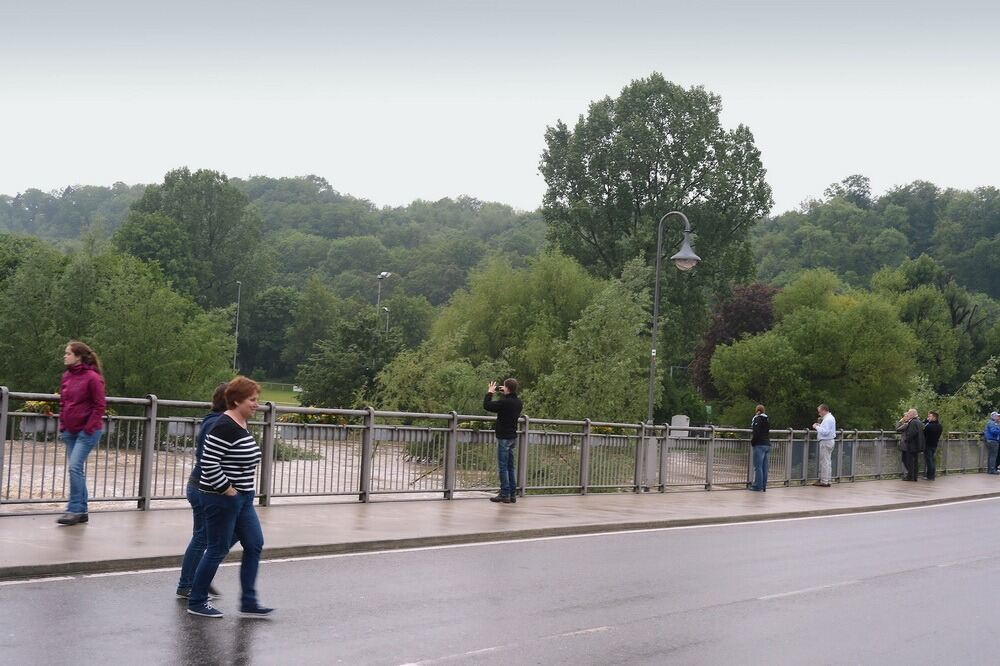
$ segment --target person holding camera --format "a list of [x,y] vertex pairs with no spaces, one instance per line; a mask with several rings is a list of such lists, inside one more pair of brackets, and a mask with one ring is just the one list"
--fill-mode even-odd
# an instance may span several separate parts
[[924,450],[925,466],[925,477],[928,481],[936,479],[936,452],[943,428],[940,422],[938,413],[933,411],[928,411],[924,424],[925,452]]
[[[516,379],[508,378],[498,387],[497,381],[490,383],[482,405],[485,410],[497,414],[495,426],[500,490],[497,496],[490,498],[492,502],[507,503],[516,503],[516,477],[514,453],[517,440],[517,427],[523,404],[517,393],[519,386]],[[499,399],[493,399],[496,393],[500,394]]]

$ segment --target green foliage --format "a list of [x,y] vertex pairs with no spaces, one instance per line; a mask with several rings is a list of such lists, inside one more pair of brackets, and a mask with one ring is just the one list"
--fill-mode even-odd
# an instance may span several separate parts
[[939,395],[926,379],[922,378],[913,392],[897,405],[900,410],[914,407],[924,416],[929,409],[938,412],[940,420],[945,431],[978,431],[982,430],[990,412],[995,410],[1000,401],[1000,356],[992,356],[978,369],[952,395]]
[[753,403],[765,403],[775,425],[804,427],[813,421],[816,404],[829,403],[843,426],[861,428],[882,427],[891,421],[899,400],[911,391],[916,370],[915,357],[917,342],[911,330],[899,320],[897,310],[881,297],[866,293],[838,294],[829,274],[808,272],[776,297],[776,306],[784,316],[770,332],[718,347],[711,363],[712,376],[723,397],[725,418],[743,422],[737,416],[752,413]]
[[274,460],[281,462],[299,460],[320,460],[323,456],[318,452],[305,449],[290,443],[277,436],[274,441]]
[[645,392],[636,388],[645,385],[648,375],[648,340],[641,337],[648,323],[647,314],[637,299],[618,282],[610,282],[593,300],[574,323],[566,341],[555,346],[553,370],[540,379],[536,390],[525,393],[526,408],[528,412],[555,418],[637,422],[645,419],[647,400]]
[[[748,227],[771,207],[771,194],[751,132],[744,125],[728,131],[720,124],[721,98],[700,87],[685,89],[666,80],[655,72],[649,78],[632,81],[615,100],[609,97],[591,103],[585,115],[581,115],[572,131],[561,120],[547,130],[540,168],[547,186],[543,207],[549,238],[559,249],[601,276],[619,276],[626,261],[640,254],[649,257],[655,252],[656,221],[669,210],[683,209],[697,224],[699,254],[722,281],[730,280],[741,266],[725,255],[727,246],[744,242]],[[665,247],[671,248],[679,241],[679,229],[671,225]]]

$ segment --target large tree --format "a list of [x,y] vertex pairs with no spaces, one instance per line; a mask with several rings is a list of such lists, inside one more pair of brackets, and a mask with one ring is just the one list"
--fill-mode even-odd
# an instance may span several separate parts
[[[725,280],[748,268],[731,252],[733,244],[741,245],[751,224],[768,212],[773,202],[758,150],[749,129],[743,125],[729,131],[720,124],[721,98],[699,86],[685,89],[657,74],[631,82],[615,100],[609,97],[593,102],[572,130],[561,120],[547,129],[540,169],[547,184],[542,210],[549,227],[549,239],[565,253],[574,257],[597,274],[618,277],[626,261],[640,253],[650,256],[655,248],[655,226],[661,215],[676,208],[687,213],[697,225],[698,249],[709,274]],[[672,247],[680,236],[678,227],[671,225],[666,247]]]

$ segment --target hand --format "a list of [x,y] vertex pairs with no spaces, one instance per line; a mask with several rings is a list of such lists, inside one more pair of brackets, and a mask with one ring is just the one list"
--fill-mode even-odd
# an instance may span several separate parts
[[491,393],[495,393],[497,388],[497,384],[494,380],[494,382],[490,382],[488,386],[488,392]]
[[230,486],[223,494],[226,496],[231,497],[235,496],[238,494],[236,489],[232,486]]

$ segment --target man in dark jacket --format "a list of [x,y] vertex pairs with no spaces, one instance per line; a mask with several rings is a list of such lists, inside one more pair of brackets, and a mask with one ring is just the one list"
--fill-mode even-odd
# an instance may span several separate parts
[[925,462],[925,478],[928,480],[934,480],[936,476],[936,464],[935,457],[938,444],[943,428],[939,421],[939,417],[937,413],[933,411],[928,411],[926,420],[924,422],[924,430],[925,448],[924,452]]
[[925,449],[923,423],[919,420],[917,409],[909,409],[897,424],[896,431],[901,434],[900,445],[902,452],[902,461],[904,469],[904,476],[903,480],[917,482],[919,453]]
[[514,452],[517,441],[518,420],[522,410],[522,401],[517,395],[518,383],[514,378],[507,378],[499,388],[500,397],[497,401],[492,398],[498,391],[497,382],[490,382],[483,404],[483,409],[497,414],[495,426],[500,487],[499,494],[490,500],[494,502],[516,503],[516,478]]
[[769,454],[770,450],[769,431],[769,420],[763,405],[757,405],[754,417],[751,422],[752,433],[751,440],[753,454],[754,480],[749,490],[766,492],[767,487]]

